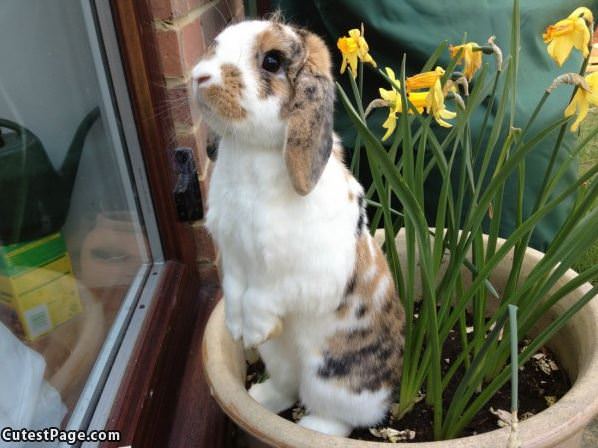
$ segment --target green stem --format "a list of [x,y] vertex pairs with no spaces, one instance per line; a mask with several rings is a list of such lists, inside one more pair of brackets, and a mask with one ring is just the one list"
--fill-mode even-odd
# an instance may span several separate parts
[[511,412],[518,412],[518,343],[517,320],[517,306],[513,305],[509,305],[509,315],[510,337],[511,359]]

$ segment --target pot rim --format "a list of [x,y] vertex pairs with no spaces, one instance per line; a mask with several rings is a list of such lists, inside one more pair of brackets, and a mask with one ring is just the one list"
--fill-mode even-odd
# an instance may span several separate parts
[[[229,346],[228,355],[242,356],[243,352],[239,344],[233,342],[224,323],[224,303],[222,299],[213,310],[205,330],[202,346],[202,358],[208,384],[212,395],[227,415],[244,430],[255,437],[274,446],[309,448],[323,447],[336,448],[380,448],[387,447],[420,448],[457,447],[461,448],[506,447],[510,428],[502,428],[476,435],[443,441],[389,444],[385,442],[371,442],[326,435],[299,426],[265,409],[250,397],[241,378],[233,372],[225,349]],[[595,340],[587,342],[592,348],[585,356],[589,358],[582,367],[578,364],[578,374],[568,392],[552,406],[524,421],[519,422],[519,432],[522,445],[527,448],[552,447],[576,435],[587,425],[598,412],[598,346]],[[591,321],[594,331],[598,326],[598,301],[592,299],[568,322],[573,322],[582,314]],[[528,247],[525,262],[537,263],[544,254]],[[585,283],[569,294],[579,298],[592,287]],[[568,270],[564,276],[567,281],[577,275],[576,271]]]

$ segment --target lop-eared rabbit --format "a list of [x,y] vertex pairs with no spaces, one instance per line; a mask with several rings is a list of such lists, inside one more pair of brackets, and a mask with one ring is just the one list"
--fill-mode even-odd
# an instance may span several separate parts
[[227,325],[233,338],[258,349],[270,378],[248,390],[253,398],[275,413],[292,406],[299,398],[308,411],[298,424],[331,435],[347,436],[354,427],[374,425],[386,417],[402,364],[404,314],[384,255],[368,231],[363,188],[344,165],[342,144],[333,132],[334,86],[329,51],[319,37],[309,31],[275,21],[246,21],[230,26],[220,33],[193,71],[194,99],[205,121],[221,138],[209,188],[207,226],[220,250]]

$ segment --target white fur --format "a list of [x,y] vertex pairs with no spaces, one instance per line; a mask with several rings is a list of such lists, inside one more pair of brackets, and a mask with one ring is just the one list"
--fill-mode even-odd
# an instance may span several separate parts
[[338,436],[345,437],[351,433],[352,427],[344,422],[334,419],[329,419],[324,417],[313,415],[307,415],[302,417],[298,424],[306,428],[316,431]]
[[[311,415],[300,422],[303,426],[336,435],[347,435],[352,427],[374,424],[383,417],[391,391],[353,393],[340,387],[333,381],[320,380],[316,373],[321,361],[323,343],[342,326],[349,327],[357,322],[340,322],[335,314],[355,265],[355,228],[359,212],[354,202],[348,202],[349,190],[356,196],[364,190],[353,178],[348,181],[343,164],[334,157],[330,158],[317,185],[307,196],[301,196],[293,189],[283,158],[284,137],[287,123],[280,118],[281,98],[258,99],[253,49],[255,36],[269,26],[268,22],[250,21],[229,27],[217,37],[216,56],[198,64],[193,73],[196,78],[208,74],[213,77],[209,82],[219,82],[219,66],[224,63],[233,63],[241,70],[245,86],[241,103],[248,113],[247,118],[239,122],[227,123],[214,114],[198,99],[207,122],[222,136],[209,189],[207,223],[221,253],[227,326],[235,339],[242,338],[246,346],[257,346],[271,379],[250,389],[250,395],[276,413],[300,397]],[[283,332],[275,338],[267,339],[280,324]]]
[[223,120],[203,105],[195,81],[193,85],[195,98],[201,100],[197,103],[206,120],[213,129],[221,135],[236,135],[240,141],[248,141],[257,144],[262,142],[271,147],[282,143],[286,123],[282,122],[279,115],[281,99],[274,96],[263,99],[258,98],[258,90],[259,84],[256,76],[254,63],[255,51],[255,37],[270,26],[268,21],[245,21],[225,29],[216,38],[216,56],[200,61],[192,71],[192,77],[196,79],[207,74],[210,78],[202,87],[221,83],[221,65],[226,64],[231,64],[241,70],[244,86],[244,92],[241,104],[247,112],[248,118],[240,122],[232,122]]

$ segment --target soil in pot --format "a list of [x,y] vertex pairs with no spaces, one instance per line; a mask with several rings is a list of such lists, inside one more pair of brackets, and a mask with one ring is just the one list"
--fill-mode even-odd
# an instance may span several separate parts
[[[542,348],[519,371],[519,419],[523,420],[540,412],[553,404],[566,393],[571,386],[566,374],[548,348]],[[432,425],[433,417],[432,408],[423,399],[416,404],[412,410],[399,421],[395,420],[391,415],[381,424],[373,428],[362,428],[353,431],[349,438],[381,442],[394,438],[398,442],[424,442],[433,440]],[[490,431],[497,429],[499,420],[492,410],[509,410],[511,401],[510,385],[508,381],[477,415],[465,429],[462,436],[467,436]],[[458,332],[452,331],[443,347],[443,360],[455,358],[461,351]],[[265,369],[261,360],[248,365],[246,387],[248,388],[254,383],[263,381],[266,377]],[[280,413],[283,418],[295,422],[300,419],[304,411],[300,403],[296,403],[292,408]],[[445,393],[445,404],[449,403],[457,388],[458,382],[463,375],[463,370],[454,375]],[[443,362],[444,374],[449,369],[449,362]],[[524,340],[520,349],[528,342]]]

